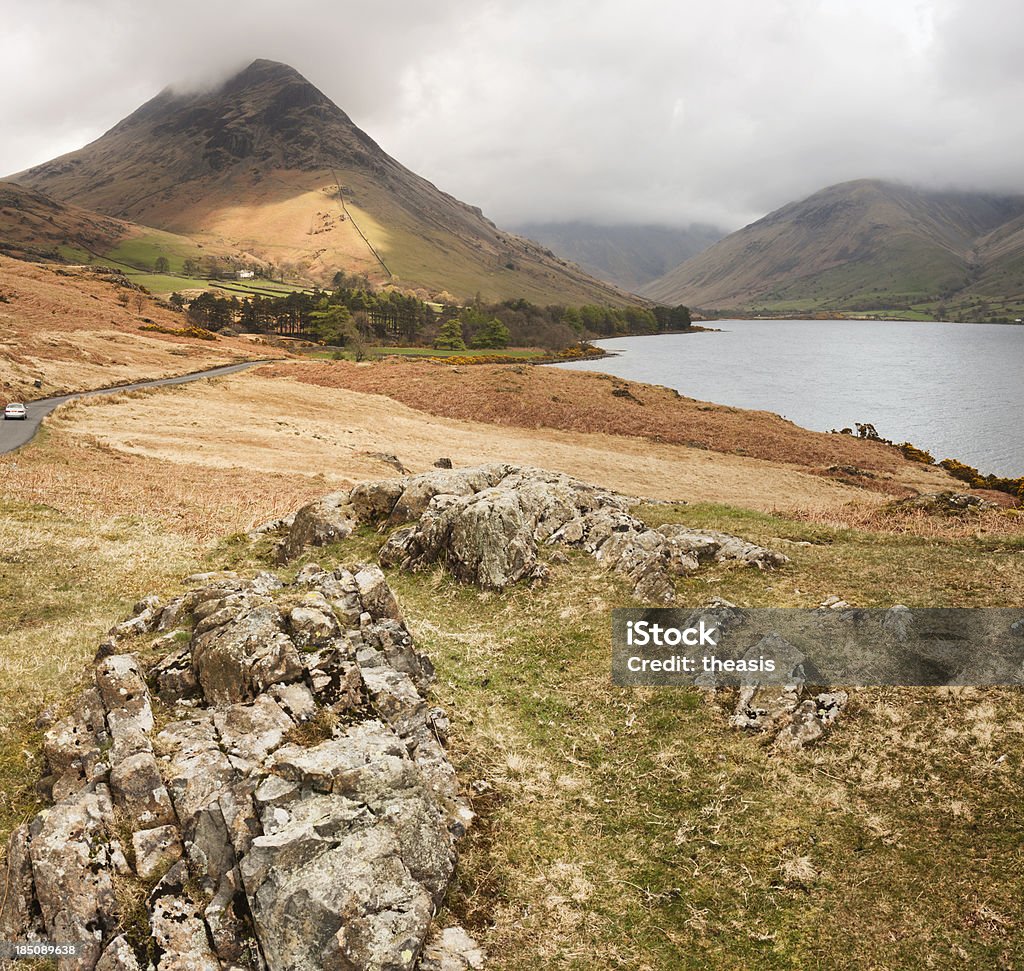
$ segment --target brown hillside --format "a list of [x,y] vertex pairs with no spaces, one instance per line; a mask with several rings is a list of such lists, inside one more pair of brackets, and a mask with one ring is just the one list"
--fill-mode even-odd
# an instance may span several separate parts
[[779,307],[864,310],[946,298],[968,292],[979,271],[983,271],[981,239],[1024,214],[1024,197],[1005,197],[969,192],[930,192],[875,180],[860,180],[828,187],[803,200],[785,206],[730,235],[643,288],[643,293],[661,302],[720,309],[770,309]]
[[[67,268],[35,264],[0,256],[0,401],[41,398],[68,391],[84,390],[196,371],[247,358],[276,356],[267,346],[245,339],[219,337],[211,341],[140,330],[147,322],[177,331],[187,324],[182,316],[160,306],[154,299],[124,285],[125,279],[115,274],[104,274],[83,267]],[[118,295],[129,295],[128,307],[120,304]],[[136,306],[137,294],[142,300],[141,312]],[[33,386],[38,378],[43,386]]]
[[42,193],[10,182],[0,181],[0,253],[18,258],[31,259],[60,258],[59,248],[69,244],[99,252],[106,251],[131,234],[134,228],[129,223],[52,199]]
[[93,143],[12,177],[16,181],[105,214],[244,250],[315,280],[328,281],[338,269],[367,273],[374,280],[471,297],[478,291],[486,298],[524,297],[537,302],[631,302],[632,298],[548,254],[542,247],[499,230],[477,210],[453,198],[392,159],[335,104],[291,67],[259,59],[214,91],[188,95],[165,89]]

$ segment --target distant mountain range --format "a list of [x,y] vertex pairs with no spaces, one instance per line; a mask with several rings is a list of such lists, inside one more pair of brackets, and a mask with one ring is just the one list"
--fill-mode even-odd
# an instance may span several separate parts
[[681,228],[652,225],[599,225],[584,221],[523,223],[512,227],[516,233],[542,243],[559,256],[576,264],[593,276],[633,291],[662,276],[679,264],[703,251],[726,235],[725,231],[711,226],[696,224]]
[[86,147],[11,176],[11,180],[65,203],[174,234],[220,252],[245,252],[257,259],[288,267],[295,276],[327,283],[338,269],[367,274],[371,279],[468,298],[479,292],[485,298],[523,297],[540,302],[625,304],[633,298],[592,278],[535,243],[501,231],[477,210],[446,194],[390,157],[334,103],[290,66],[259,59],[213,91],[183,95],[167,88]]
[[927,191],[876,180],[860,180],[832,186],[777,210],[725,238],[641,289],[646,296],[664,303],[684,303],[695,308],[749,312],[885,311],[907,309],[985,319],[1019,313],[1024,303],[1024,197],[950,191]]

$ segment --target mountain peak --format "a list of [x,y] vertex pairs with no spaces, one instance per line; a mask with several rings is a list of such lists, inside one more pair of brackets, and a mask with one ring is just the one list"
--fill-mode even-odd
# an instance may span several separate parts
[[258,58],[215,87],[197,91],[181,91],[169,86],[120,122],[106,135],[130,137],[133,143],[165,141],[175,156],[187,145],[192,147],[187,169],[178,178],[191,179],[222,171],[239,163],[263,168],[324,169],[328,159],[377,156],[381,152],[374,142],[354,125],[347,115],[303,75],[285,63]]
[[306,88],[317,93],[320,99],[328,101],[327,97],[297,70],[284,63],[266,59],[256,59],[226,80],[214,93],[235,93],[255,89],[271,89],[292,86]]
[[94,142],[14,176],[17,182],[79,206],[184,236],[202,235],[276,265],[287,264],[305,279],[331,280],[339,269],[386,281],[468,296],[479,290],[486,296],[522,296],[542,302],[628,302],[624,296],[556,261],[537,246],[502,233],[477,210],[453,198],[392,159],[328,97],[290,65],[258,58],[218,85],[201,91],[167,88]]

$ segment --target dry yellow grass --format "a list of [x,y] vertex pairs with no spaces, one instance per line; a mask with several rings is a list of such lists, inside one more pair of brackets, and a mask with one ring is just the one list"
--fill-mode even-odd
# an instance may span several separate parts
[[[185,209],[175,215],[175,224],[203,226],[201,237],[244,248],[260,259],[292,264],[304,277],[329,279],[340,265],[355,273],[365,273],[375,279],[384,279],[381,266],[349,219],[343,218],[337,195],[337,186],[330,183],[329,172],[322,175],[323,185],[314,189],[308,188],[309,175],[279,172],[256,185],[242,203],[235,195],[211,209],[207,197],[200,206]],[[383,226],[356,206],[349,204],[348,208],[367,237],[378,247],[384,246],[390,238]]]
[[815,473],[860,480],[857,485],[898,494],[957,483],[940,470],[906,460],[897,449],[879,442],[807,430],[771,412],[741,409],[687,398],[668,388],[624,380],[608,375],[546,367],[477,365],[456,368],[437,361],[391,359],[372,367],[343,362],[289,362],[265,369],[264,374],[290,378],[318,386],[385,395],[410,407],[441,417],[483,422],[504,428],[547,429],[629,436],[657,444],[676,444],[792,465]]
[[393,476],[394,470],[372,453],[394,453],[412,472],[427,470],[438,457],[450,457],[458,467],[492,461],[519,463],[560,470],[629,494],[658,499],[723,502],[767,511],[775,509],[837,510],[854,500],[876,506],[884,497],[805,473],[791,465],[614,435],[543,429],[529,430],[430,416],[382,396],[314,386],[283,378],[265,379],[257,371],[154,393],[138,393],[75,402],[59,410],[49,423],[63,434],[99,442],[119,452],[164,460],[175,464],[303,477],[317,474],[336,487],[361,480]]

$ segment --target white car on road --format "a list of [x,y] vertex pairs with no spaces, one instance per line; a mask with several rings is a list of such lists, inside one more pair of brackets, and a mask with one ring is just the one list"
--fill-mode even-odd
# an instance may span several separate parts
[[7,404],[4,410],[4,420],[25,420],[27,417],[27,410],[23,403],[12,402]]

